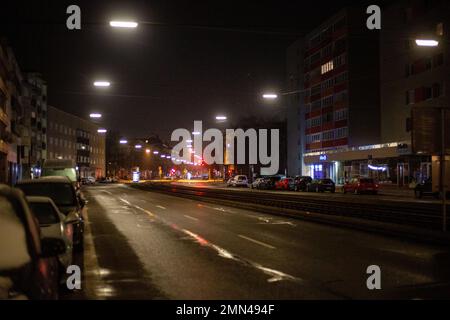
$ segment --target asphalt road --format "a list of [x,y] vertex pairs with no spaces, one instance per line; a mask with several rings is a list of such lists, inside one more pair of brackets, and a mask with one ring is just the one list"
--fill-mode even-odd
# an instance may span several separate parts
[[[450,299],[450,248],[439,247],[342,228],[284,218],[161,194],[133,189],[125,185],[90,186],[84,191],[88,201],[88,214],[89,220],[85,254],[77,259],[84,267],[83,290],[75,294],[67,294],[64,298],[109,299],[428,299],[433,298]],[[381,269],[382,290],[367,290],[366,281],[369,276],[366,271],[370,265],[378,265]]]

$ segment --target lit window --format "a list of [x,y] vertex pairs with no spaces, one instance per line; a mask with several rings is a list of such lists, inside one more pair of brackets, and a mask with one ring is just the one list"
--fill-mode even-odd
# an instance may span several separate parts
[[331,71],[334,69],[334,65],[333,61],[330,61],[328,62],[323,65],[322,65],[321,69],[321,73],[322,75]]

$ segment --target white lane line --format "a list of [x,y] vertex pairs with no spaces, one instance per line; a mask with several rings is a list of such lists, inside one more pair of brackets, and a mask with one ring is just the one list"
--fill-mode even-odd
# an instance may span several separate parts
[[270,245],[260,241],[247,237],[243,235],[237,235],[241,238],[251,242],[265,247],[271,249],[276,249],[276,247]]
[[185,217],[192,220],[197,221],[199,221],[199,219],[193,217],[188,215],[184,215],[184,217]]
[[303,279],[287,274],[277,270],[266,267],[262,265],[240,257],[210,242],[198,235],[186,229],[182,229],[181,231],[186,234],[202,246],[206,246],[211,248],[217,252],[219,256],[236,261],[244,265],[250,266],[261,271],[271,277],[267,279],[267,282],[272,283],[278,282],[286,280],[299,283],[303,283],[305,281]]
[[112,195],[112,192],[105,190],[101,190],[101,192],[111,195]]
[[120,198],[118,199],[128,205],[130,205],[132,204],[128,201],[122,198]]
[[162,210],[166,210],[166,207],[159,205],[158,205],[155,207],[162,209]]

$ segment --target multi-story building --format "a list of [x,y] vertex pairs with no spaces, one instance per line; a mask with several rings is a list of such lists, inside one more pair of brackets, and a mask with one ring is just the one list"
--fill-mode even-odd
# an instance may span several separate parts
[[365,8],[353,7],[342,10],[304,37],[302,46],[293,46],[299,51],[298,64],[290,62],[289,73],[294,75],[294,80],[299,82],[292,85],[292,89],[300,89],[301,95],[298,103],[291,103],[297,111],[297,117],[289,120],[302,128],[297,142],[303,149],[303,162],[302,173],[317,178],[329,177],[339,182],[352,175],[363,174],[368,170],[369,160],[372,152],[359,152],[360,147],[372,149],[374,144],[378,143],[380,134],[379,115],[379,85],[378,32],[367,29]]
[[48,105],[48,159],[58,159],[73,160],[77,165],[79,169],[81,177],[95,176],[96,178],[105,177],[105,138],[104,134],[98,133],[99,126],[94,123],[63,111]]
[[11,124],[10,119],[11,114],[10,101],[10,92],[8,86],[8,58],[6,48],[1,42],[0,44],[0,183],[7,183],[9,180],[9,163],[14,160],[10,152],[10,146],[12,142]]
[[23,115],[20,120],[21,132],[21,145],[20,154],[23,171],[22,176],[25,178],[39,176],[42,165],[47,157],[47,86],[41,75],[37,73],[27,73],[24,77],[23,90],[24,94],[21,97],[21,102],[23,109]]
[[[390,174],[392,179],[400,185],[407,184],[411,176],[420,181],[432,177],[432,156],[440,154],[440,134],[441,126],[439,110],[434,118],[430,115],[425,117],[423,112],[433,112],[432,107],[450,107],[449,89],[450,85],[450,1],[440,0],[429,1],[419,0],[411,1],[398,1],[383,10],[383,23],[380,40],[381,92],[381,143],[395,142],[403,146],[403,152],[399,155],[382,160]],[[415,39],[437,40],[440,44],[436,47],[420,47],[416,45]],[[436,142],[439,151],[434,147]]]

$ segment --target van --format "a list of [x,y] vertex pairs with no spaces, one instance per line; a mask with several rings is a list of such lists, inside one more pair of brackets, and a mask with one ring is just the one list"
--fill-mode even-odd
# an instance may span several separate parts
[[60,176],[67,177],[74,185],[74,186],[78,187],[79,177],[79,173],[76,165],[73,160],[66,160],[52,159],[50,160],[46,160],[44,163],[41,174],[42,177],[51,176]]

